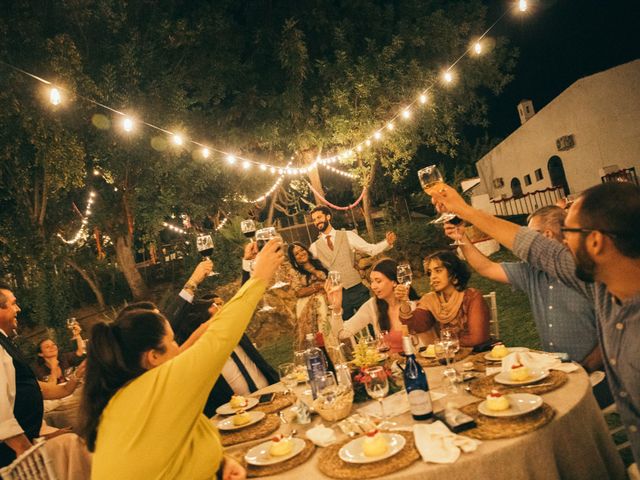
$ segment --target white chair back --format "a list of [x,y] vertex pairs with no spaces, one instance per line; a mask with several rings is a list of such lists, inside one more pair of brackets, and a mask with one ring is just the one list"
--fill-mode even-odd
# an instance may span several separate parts
[[483,298],[488,302],[490,311],[490,333],[491,337],[495,339],[499,339],[500,337],[498,318],[497,304],[496,297],[496,293],[497,292],[493,291],[488,294],[483,295]]
[[4,480],[57,480],[51,462],[46,452],[44,440],[36,440],[35,444],[28,450],[19,456],[8,466],[0,469],[0,477]]

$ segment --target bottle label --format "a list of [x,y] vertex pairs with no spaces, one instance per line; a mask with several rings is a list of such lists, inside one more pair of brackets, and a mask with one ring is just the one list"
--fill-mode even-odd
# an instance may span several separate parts
[[418,389],[408,392],[408,396],[410,407],[411,413],[418,416],[427,414],[432,413],[433,409],[431,399],[429,393],[423,390],[416,390]]

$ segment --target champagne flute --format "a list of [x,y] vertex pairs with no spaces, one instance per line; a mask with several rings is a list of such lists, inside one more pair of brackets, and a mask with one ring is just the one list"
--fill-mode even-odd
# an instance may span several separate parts
[[[443,177],[436,165],[430,165],[418,171],[419,180],[424,192],[431,197],[433,192],[436,192],[444,187],[444,182]],[[429,223],[440,224],[450,222],[452,218],[456,217],[456,215],[448,212],[443,212],[439,217]]]
[[[327,276],[331,289],[330,297],[333,297],[334,291],[341,287],[341,273],[338,271],[329,271]],[[333,298],[328,298],[329,302],[329,308],[333,310]]]
[[253,219],[242,220],[240,227],[242,232],[244,236],[252,240],[256,233],[256,225]]
[[[214,244],[211,235],[199,235],[196,240],[196,246],[199,253],[205,260],[211,260],[210,257],[213,253],[214,248]],[[208,273],[208,276],[218,275],[218,272],[213,272]]]
[[388,422],[384,407],[383,401],[389,390],[389,386],[387,374],[384,368],[380,366],[366,368],[365,374],[369,377],[365,384],[366,391],[370,397],[378,401],[380,408],[382,421],[378,426],[381,428],[388,428],[389,426],[396,425],[392,422]]

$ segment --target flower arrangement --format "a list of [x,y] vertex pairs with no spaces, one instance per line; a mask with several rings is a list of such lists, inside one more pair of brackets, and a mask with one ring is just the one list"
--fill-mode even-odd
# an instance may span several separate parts
[[371,348],[362,338],[354,348],[353,353],[353,359],[350,363],[352,368],[351,373],[352,382],[354,393],[354,403],[360,403],[370,400],[365,385],[372,379],[367,373],[368,368],[374,366],[383,366],[388,379],[389,387],[389,395],[398,391],[402,388],[396,381],[388,364],[387,356],[379,353],[376,348]]

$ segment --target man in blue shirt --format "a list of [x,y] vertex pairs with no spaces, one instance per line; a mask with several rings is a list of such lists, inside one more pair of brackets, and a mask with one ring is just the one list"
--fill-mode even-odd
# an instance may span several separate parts
[[[479,251],[467,237],[461,249],[467,261],[480,275],[497,282],[511,285],[516,289],[524,291],[528,296],[543,349],[552,352],[566,352],[572,360],[579,362],[589,372],[603,368],[601,351],[598,345],[595,313],[593,305],[585,296],[566,286],[555,278],[525,262],[508,262],[498,263],[491,260]],[[562,244],[564,239],[561,229],[566,215],[564,210],[556,206],[548,206],[539,209],[528,217],[528,227]],[[446,224],[445,233],[453,239],[464,236],[464,225]]]
[[567,248],[533,231],[477,210],[467,204],[453,188],[445,185],[431,196],[439,211],[448,211],[473,224],[513,251],[517,256],[553,276],[591,300],[595,307],[599,340],[608,381],[622,421],[626,428],[635,462],[640,464],[640,356],[638,352],[640,333],[640,214],[640,187],[629,183],[612,182],[598,185],[588,189],[571,205],[563,229]]

